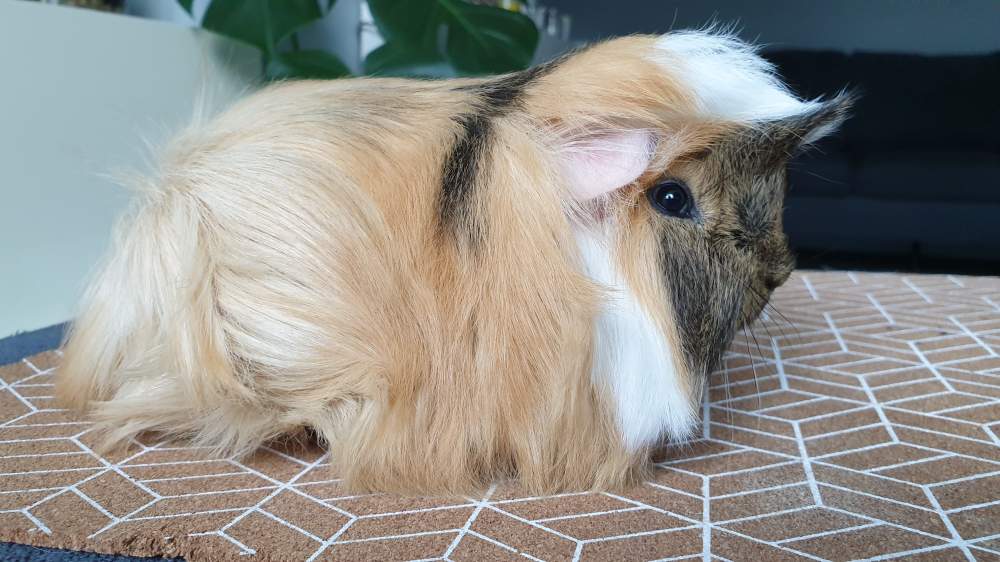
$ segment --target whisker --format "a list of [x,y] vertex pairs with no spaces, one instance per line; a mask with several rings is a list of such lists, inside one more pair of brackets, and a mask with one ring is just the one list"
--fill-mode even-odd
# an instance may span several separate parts
[[772,313],[771,318],[773,318],[773,324],[778,331],[778,335],[783,338],[787,338],[790,336],[789,331],[790,330],[797,340],[801,340],[801,333],[797,326],[786,319],[783,319],[781,315]]
[[757,410],[761,409],[761,400],[759,383],[751,350],[746,325],[743,329],[748,356],[750,357],[750,364],[753,376],[755,387],[757,402]]
[[[762,294],[752,286],[747,286],[748,293],[759,300],[762,314],[760,318],[760,322],[773,346],[777,345],[777,341],[768,326],[768,320],[773,321],[783,337],[787,336],[784,329],[785,324],[795,332],[798,343],[803,340],[802,332],[795,323],[770,302],[768,297]],[[762,407],[762,403],[759,380],[750,343],[751,337],[761,359],[765,359],[761,346],[756,334],[751,326],[744,325],[743,329],[747,353],[749,357],[756,393],[758,410]],[[757,418],[759,431],[760,418]],[[729,392],[727,379],[727,394]]]
[[[751,327],[749,332],[758,350],[758,354],[763,361],[765,358],[760,346],[759,342]],[[758,403],[758,410],[760,406],[760,393],[759,386],[757,383],[756,373],[754,370],[755,381],[755,385],[757,385]],[[760,417],[754,417],[757,421],[757,425],[756,429],[759,430],[760,428]]]
[[[776,341],[774,335],[771,333],[767,322],[762,319],[760,323],[766,333],[768,338],[772,344]],[[771,317],[769,314],[768,316],[769,320]]]
[[807,170],[801,169],[796,170],[805,173],[816,178],[835,185],[846,185],[846,182],[829,178],[814,172]]
[[793,322],[783,313],[772,304],[767,302],[767,306],[779,316],[785,324],[794,330],[798,341],[795,343],[801,343],[802,337],[802,333],[798,326]]
[[759,358],[764,359],[765,358],[758,340],[754,332],[752,327],[749,327],[749,334],[751,338],[752,338],[758,351]]
[[[772,312],[783,322],[794,330],[796,334],[798,342],[801,342],[802,338],[802,334],[795,323],[791,321],[788,317],[769,301],[769,299],[752,286],[747,287],[751,295],[755,296],[763,306],[761,307],[770,314],[767,315],[771,317],[770,311]],[[787,336],[783,329],[782,331],[781,336]],[[775,324],[780,328],[781,324]]]
[[730,376],[730,370],[727,361],[723,360],[723,369],[725,382],[726,400],[726,405],[728,417],[728,421],[730,426],[730,441],[733,441],[735,434],[733,429],[734,425],[734,416],[732,408],[732,398]]
[[707,377],[702,385],[702,392],[700,404],[702,404],[703,417],[702,424],[703,422],[702,432],[698,439],[707,439],[711,437],[711,408],[712,404],[711,385],[711,375]]

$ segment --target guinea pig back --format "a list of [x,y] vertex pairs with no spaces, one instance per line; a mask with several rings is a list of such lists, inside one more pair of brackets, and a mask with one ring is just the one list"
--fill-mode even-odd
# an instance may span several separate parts
[[834,129],[847,112],[849,96],[804,102],[791,94],[752,48],[728,36],[700,32],[614,39],[519,73],[480,79],[427,81],[375,78],[281,83],[251,95],[214,119],[183,132],[164,154],[159,170],[146,181],[69,333],[56,389],[63,404],[89,411],[109,448],[150,430],[230,454],[245,454],[270,439],[308,427],[329,447],[334,470],[356,489],[462,494],[511,477],[533,492],[618,488],[642,476],[652,448],[685,439],[696,422],[704,383],[737,330],[756,318],[771,292],[786,279],[793,265],[781,227],[786,161],[799,150]]

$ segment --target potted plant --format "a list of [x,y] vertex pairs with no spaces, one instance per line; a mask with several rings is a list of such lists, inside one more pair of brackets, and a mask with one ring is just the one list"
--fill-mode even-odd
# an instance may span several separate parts
[[[375,26],[385,42],[365,57],[362,70],[368,74],[401,75],[447,74],[469,76],[507,72],[525,68],[531,64],[539,39],[539,32],[533,20],[520,12],[491,5],[476,4],[462,0],[367,0]],[[323,18],[335,1],[297,0],[211,0],[200,22],[201,27],[252,45],[261,51],[261,70],[267,79],[302,78],[334,78],[351,74],[348,68],[334,53],[319,49],[303,49],[300,44],[297,31]],[[176,0],[191,15],[193,0]]]

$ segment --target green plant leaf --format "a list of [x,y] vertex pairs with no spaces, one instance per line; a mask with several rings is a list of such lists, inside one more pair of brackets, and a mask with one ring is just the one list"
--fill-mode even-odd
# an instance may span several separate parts
[[318,2],[314,0],[213,0],[206,11],[202,23],[202,27],[251,44],[261,49],[269,58],[273,58],[277,51],[277,45],[294,31],[322,17]]
[[344,63],[334,55],[318,50],[302,50],[283,53],[277,53],[268,63],[265,70],[266,77],[270,80],[295,78],[300,79],[329,79],[350,75],[350,71]]
[[432,51],[421,53],[403,46],[397,42],[384,44],[373,51],[365,58],[364,65],[365,74],[417,77],[451,77],[455,75],[454,71],[441,54]]
[[459,0],[438,0],[450,10],[453,22],[448,31],[446,51],[449,61],[462,74],[500,73],[523,69],[530,65],[539,40],[539,33],[534,23],[524,15],[488,6],[468,4]]
[[437,50],[439,27],[444,24],[445,15],[438,0],[370,0],[368,4],[379,32],[387,43],[392,42],[417,48],[421,51]]
[[526,68],[530,63],[539,40],[538,31],[532,20],[524,15],[495,7],[471,4],[461,0],[368,0],[375,23],[386,42],[384,46],[369,54],[365,64],[366,71],[375,71],[394,74],[412,74],[415,67],[426,67],[428,63],[446,61],[460,75],[474,75],[507,72]]
[[193,15],[192,10],[193,0],[177,0],[179,5],[190,15]]

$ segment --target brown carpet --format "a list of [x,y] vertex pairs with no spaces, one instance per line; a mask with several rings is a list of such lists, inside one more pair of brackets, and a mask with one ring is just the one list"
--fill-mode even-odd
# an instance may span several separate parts
[[669,454],[653,481],[621,494],[574,494],[532,499],[503,484],[484,497],[460,499],[411,499],[382,495],[353,495],[342,489],[316,447],[276,446],[243,461],[209,458],[194,449],[149,442],[115,458],[100,458],[89,449],[88,423],[51,407],[52,374],[59,357],[52,351],[0,369],[0,540],[124,554],[184,556],[191,560],[383,560],[410,559],[655,560],[659,559],[746,560],[832,559],[1000,560],[1000,279],[809,272],[796,274],[772,301],[782,315],[773,314],[753,329],[750,339],[738,338],[726,360],[728,375],[713,374],[702,439]]

